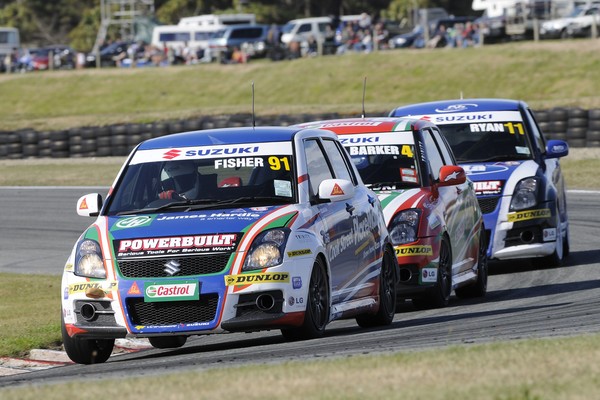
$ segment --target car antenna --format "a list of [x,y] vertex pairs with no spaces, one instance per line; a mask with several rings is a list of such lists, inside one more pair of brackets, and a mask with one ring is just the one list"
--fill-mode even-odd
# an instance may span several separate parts
[[254,81],[252,81],[252,86],[251,84],[252,92],[252,126],[254,130],[256,124],[255,117],[255,107],[254,92],[255,94],[254,87]]
[[461,90],[460,95],[460,99],[463,100],[464,100],[463,92]]
[[366,84],[367,79],[365,75],[363,83],[363,88],[362,107],[362,113],[361,118],[365,118],[365,102]]

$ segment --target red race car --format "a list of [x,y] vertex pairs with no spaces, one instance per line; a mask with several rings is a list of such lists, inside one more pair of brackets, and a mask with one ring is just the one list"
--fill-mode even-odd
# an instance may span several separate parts
[[457,297],[480,297],[486,295],[488,270],[483,219],[472,182],[467,178],[464,169],[457,165],[451,149],[436,125],[428,121],[405,118],[353,118],[305,123],[300,126],[330,130],[339,135],[341,143],[347,149],[365,184],[378,194],[399,264],[399,299],[412,299],[413,304],[420,308],[443,307],[447,305],[453,288]]

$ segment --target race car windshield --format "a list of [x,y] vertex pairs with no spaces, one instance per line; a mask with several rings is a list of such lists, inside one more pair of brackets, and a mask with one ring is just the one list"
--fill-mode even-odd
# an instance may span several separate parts
[[388,190],[414,188],[421,186],[420,174],[417,159],[414,155],[415,153],[414,145],[402,144],[386,145],[382,150],[379,154],[369,154],[378,152],[372,149],[373,146],[349,146],[347,148],[352,159],[360,174],[363,181],[366,185],[374,190]]
[[180,211],[189,211],[199,209],[214,209],[232,207],[247,207],[295,203],[296,197],[292,156],[283,154],[266,156],[192,159],[171,161],[165,160],[134,164],[127,167],[122,178],[113,191],[107,213],[108,215]]
[[519,121],[509,121],[505,122],[456,124],[438,125],[449,143],[458,163],[471,162],[504,161],[532,159],[533,155],[527,134],[525,125]]

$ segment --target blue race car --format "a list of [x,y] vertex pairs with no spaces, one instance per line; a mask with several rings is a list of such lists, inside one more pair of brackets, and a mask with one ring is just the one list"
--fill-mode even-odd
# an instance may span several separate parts
[[429,120],[439,126],[450,145],[458,162],[465,170],[474,183],[488,237],[488,256],[490,260],[529,258],[538,266],[560,266],[569,252],[569,224],[564,180],[558,159],[568,154],[568,144],[561,140],[546,140],[535,119],[534,114],[527,104],[522,101],[503,99],[459,99],[416,104],[399,107],[390,112],[390,116],[409,116]]

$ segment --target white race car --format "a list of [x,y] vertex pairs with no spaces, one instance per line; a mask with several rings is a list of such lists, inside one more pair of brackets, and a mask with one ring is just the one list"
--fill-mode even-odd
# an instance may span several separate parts
[[280,329],[287,339],[313,338],[322,335],[329,321],[354,317],[361,326],[387,325],[393,320],[396,300],[397,265],[378,197],[365,186],[335,134],[325,130],[296,128],[266,127],[207,130],[170,135],[145,141],[133,151],[119,173],[104,202],[98,193],[85,195],[76,203],[79,215],[97,217],[91,226],[81,235],[65,265],[62,283],[62,334],[66,352],[74,362],[85,364],[105,362],[111,355],[116,337],[147,337],[154,348],[182,347],[189,335]]

